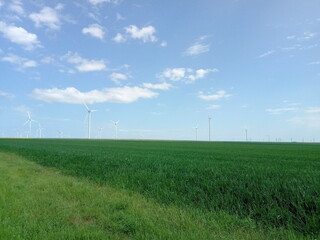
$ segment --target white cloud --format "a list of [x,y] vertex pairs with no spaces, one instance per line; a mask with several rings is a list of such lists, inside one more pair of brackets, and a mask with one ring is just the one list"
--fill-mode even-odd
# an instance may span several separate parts
[[301,50],[308,50],[318,47],[318,46],[317,42],[316,44],[304,45],[299,44],[295,44],[289,47],[282,47],[281,49],[285,51]]
[[20,105],[20,106],[14,108],[13,110],[17,111],[18,112],[23,115],[26,115],[27,118],[27,112],[29,112],[32,116],[32,112],[31,108],[28,107],[24,105]]
[[186,55],[198,55],[202,53],[208,52],[210,50],[210,46],[208,45],[203,44],[199,43],[197,43],[193,45],[188,48],[185,52]]
[[20,0],[11,0],[11,2],[10,2],[8,7],[9,7],[10,10],[18,14],[19,15],[24,15],[24,11],[22,1]]
[[161,78],[165,78],[174,81],[182,81],[187,83],[191,83],[198,79],[200,79],[204,78],[211,72],[218,72],[219,70],[215,68],[213,69],[200,69],[194,70],[191,68],[167,68],[158,76]]
[[170,80],[174,81],[178,81],[184,78],[186,73],[186,71],[189,71],[185,68],[168,68],[160,75],[164,78],[170,79]]
[[281,113],[290,112],[297,111],[298,109],[299,108],[290,107],[286,107],[284,108],[280,108],[266,109],[266,113],[267,112],[274,115],[283,114]]
[[162,47],[167,47],[167,41],[162,41],[160,45]]
[[302,40],[309,40],[314,38],[317,34],[318,33],[312,32],[304,32],[302,37],[299,38]]
[[29,18],[33,21],[34,21],[36,27],[47,27],[53,30],[57,30],[60,29],[61,23],[60,17],[59,14],[59,10],[63,9],[63,5],[62,4],[58,4],[55,8],[47,7],[42,8],[39,13],[31,13],[29,16]]
[[313,61],[315,62],[310,62],[309,65],[320,65],[320,61]]
[[82,104],[84,100],[88,104],[107,102],[112,103],[130,103],[136,101],[141,98],[153,98],[158,96],[158,93],[152,91],[148,89],[137,87],[130,87],[127,86],[119,88],[107,88],[100,90],[94,90],[87,92],[81,92],[75,88],[71,87],[64,89],[53,88],[51,89],[34,89],[31,95],[33,98],[50,103],[55,102],[75,104]]
[[285,38],[288,40],[292,40],[296,38],[296,36],[292,35],[288,36]]
[[126,33],[133,39],[137,39],[141,40],[145,43],[146,42],[154,42],[158,40],[154,34],[156,33],[156,29],[152,26],[150,26],[144,27],[140,29],[136,26],[135,25],[131,25],[125,28]]
[[218,72],[218,69],[197,69],[199,70],[195,70],[195,74],[192,74],[188,76],[189,80],[192,82],[198,79],[205,78],[208,73],[213,72]]
[[42,63],[47,64],[55,64],[56,62],[56,60],[51,56],[46,56],[48,57],[43,57],[41,60]]
[[204,94],[201,90],[198,94],[198,97],[204,100],[209,101],[213,101],[222,99],[226,99],[230,97],[231,95],[227,93],[225,92],[227,91],[221,90],[219,91],[218,91],[214,94],[207,94],[209,95]]
[[118,43],[122,43],[126,41],[126,39],[122,34],[118,33],[116,35],[112,40]]
[[89,2],[90,3],[94,5],[97,5],[103,3],[116,3],[119,1],[117,0],[88,0]]
[[12,54],[8,54],[7,56],[1,58],[1,61],[8,62],[12,64],[17,65],[19,69],[34,67],[36,67],[38,65],[35,61]]
[[2,32],[5,38],[9,39],[12,42],[20,45],[27,50],[32,50],[37,47],[40,47],[41,45],[38,39],[36,34],[30,33],[23,28],[21,27],[17,27],[13,25],[8,25],[4,22],[0,21],[0,32]]
[[125,16],[124,18],[120,13],[116,13],[116,17],[117,21],[125,20]]
[[305,107],[305,112],[310,113],[320,113],[320,107],[307,107],[306,109]]
[[258,58],[263,58],[268,56],[274,53],[276,51],[272,50],[270,50],[266,52],[261,54],[261,55],[258,56]]
[[192,56],[193,55],[197,55],[210,51],[210,45],[205,43],[205,39],[207,39],[207,36],[202,36],[193,44],[189,47],[188,47],[184,53],[186,55]]
[[0,98],[4,98],[11,99],[15,97],[13,94],[5,92],[0,90]]
[[112,81],[118,84],[120,84],[121,81],[126,80],[128,79],[128,75],[121,73],[114,72],[110,74],[109,77]]
[[310,128],[308,129],[320,130],[320,123],[319,125],[320,119],[320,114],[314,114],[310,115],[302,116],[297,116],[289,119],[286,121],[295,126],[296,127],[302,127],[303,129]]
[[152,89],[163,90],[168,90],[172,88],[173,86],[171,84],[167,83],[154,84],[150,83],[143,83],[143,86],[146,88]]
[[104,70],[107,68],[106,64],[104,60],[89,60],[81,57],[78,53],[73,53],[69,52],[63,56],[62,57],[62,58],[60,59],[65,60],[69,63],[74,64],[76,69],[80,72],[99,71]]
[[209,105],[207,108],[207,109],[212,110],[213,109],[217,109],[221,107],[220,105],[212,104],[213,105]]
[[93,37],[98,38],[102,40],[104,39],[104,34],[105,34],[104,30],[102,26],[98,24],[92,24],[87,27],[82,29],[82,33],[84,34],[88,34],[92,36]]
[[103,60],[85,60],[85,61],[80,64],[81,65],[76,66],[77,70],[81,72],[98,71],[100,71],[106,69],[106,66]]

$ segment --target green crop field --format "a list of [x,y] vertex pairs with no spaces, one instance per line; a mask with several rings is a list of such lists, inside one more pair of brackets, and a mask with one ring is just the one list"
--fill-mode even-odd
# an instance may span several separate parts
[[[212,239],[318,239],[320,231],[320,144],[272,143],[195,142],[163,141],[135,141],[36,139],[0,139],[0,153],[13,154],[46,169],[59,171],[61,175],[84,181],[102,188],[106,186],[129,195],[138,196],[166,211],[172,208],[187,215],[196,222],[190,225],[185,224],[179,225],[178,220],[174,220],[178,227],[173,231],[179,234],[174,239],[190,237],[190,239],[208,239],[208,236],[216,236]],[[152,234],[156,234],[156,230],[150,234],[148,224],[158,224],[152,217],[126,227],[123,234],[113,238],[152,239]],[[4,205],[10,205],[3,194],[0,198],[0,211],[4,211]],[[169,239],[170,232],[158,232],[156,239]],[[227,235],[216,235],[219,227]],[[0,187],[0,192],[10,195],[10,191],[5,191]],[[0,213],[0,221],[4,221],[5,215]],[[194,235],[197,231],[197,223],[201,235]],[[159,227],[161,221],[168,222],[159,216]],[[226,229],[227,224],[236,231]],[[192,233],[186,233],[187,229],[192,229]],[[161,227],[169,231],[171,227]],[[248,236],[240,235],[247,231]],[[83,237],[77,239],[96,239]],[[0,163],[5,161],[0,158]],[[215,227],[211,226],[215,221]]]

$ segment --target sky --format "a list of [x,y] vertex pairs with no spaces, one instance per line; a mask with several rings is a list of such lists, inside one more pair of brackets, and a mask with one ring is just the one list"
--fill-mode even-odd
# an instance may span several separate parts
[[[0,137],[41,137],[52,138],[87,138],[88,112],[84,103],[92,110],[98,110],[91,113],[91,138],[116,138],[116,129],[112,121],[118,121],[118,139],[209,140],[209,116],[212,141],[277,141],[320,142],[320,2],[316,0],[164,0],[80,0],[76,1],[54,0],[0,0]],[[33,120],[30,131],[28,121],[28,111]]]

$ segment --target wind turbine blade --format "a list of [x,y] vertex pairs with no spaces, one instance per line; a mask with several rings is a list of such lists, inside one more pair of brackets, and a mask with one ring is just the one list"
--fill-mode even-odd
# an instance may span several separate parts
[[83,105],[85,106],[88,111],[90,111],[90,110],[86,103],[83,101]]
[[29,119],[22,125],[24,126],[28,123],[29,123],[30,120]]
[[29,112],[27,112],[28,118],[31,119],[31,116]]
[[91,110],[91,112],[95,112],[99,110],[97,110]]

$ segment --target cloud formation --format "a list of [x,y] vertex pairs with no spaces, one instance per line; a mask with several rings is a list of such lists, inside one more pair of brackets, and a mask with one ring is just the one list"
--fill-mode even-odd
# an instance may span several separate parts
[[226,91],[222,90],[217,91],[215,94],[204,94],[201,90],[198,94],[198,97],[201,99],[208,101],[214,101],[222,99],[226,99],[232,96],[230,95],[232,94],[228,94]]
[[222,106],[215,104],[211,104],[213,105],[210,105],[206,108],[209,110],[217,109],[221,107]]
[[196,40],[196,42],[186,49],[184,53],[186,55],[192,56],[197,55],[210,51],[210,45],[206,43],[205,42],[206,38],[207,40],[207,36],[203,36]]
[[114,103],[131,103],[136,101],[141,98],[145,98],[145,99],[157,97],[159,93],[157,93],[145,88],[135,87],[130,87],[127,86],[119,88],[107,88],[100,90],[94,90],[87,92],[81,92],[77,89],[73,87],[70,87],[63,89],[54,88],[50,89],[34,89],[31,95],[35,99],[50,103],[57,102],[63,103],[78,104],[82,104],[84,101],[88,104],[101,103],[105,102]]
[[4,98],[11,99],[15,97],[13,94],[6,92],[5,92],[1,90],[0,91],[0,98]]
[[12,64],[17,65],[19,69],[29,68],[32,67],[36,67],[38,65],[35,61],[25,58],[12,54],[8,54],[7,56],[1,58],[1,61],[8,62]]
[[121,73],[114,72],[110,74],[109,77],[111,80],[117,84],[120,84],[121,81],[126,80],[128,79],[128,75]]
[[258,58],[263,58],[268,56],[274,53],[276,51],[272,50],[268,50],[270,51],[265,52],[258,56]]
[[60,17],[59,15],[59,11],[63,9],[63,5],[62,4],[58,4],[55,8],[47,7],[42,8],[39,13],[31,13],[29,16],[30,19],[34,22],[36,27],[48,27],[49,29],[56,30],[60,29],[61,23]]
[[191,68],[167,68],[158,76],[161,78],[168,79],[172,81],[182,81],[188,83],[192,83],[196,80],[204,78],[211,72],[218,72],[219,70],[215,68],[211,69],[199,69],[195,70]]
[[272,108],[266,109],[266,113],[267,112],[270,114],[276,115],[284,113],[289,112],[297,111],[298,109],[299,108],[290,107],[286,107],[284,108]]
[[23,8],[23,4],[21,0],[11,0],[11,2],[10,2],[8,7],[9,9],[10,10],[18,14],[19,15],[24,15],[25,12]]
[[12,42],[21,45],[24,49],[28,50],[32,50],[38,47],[41,47],[40,41],[38,39],[36,34],[30,33],[23,28],[21,27],[17,27],[14,25],[9,25],[4,22],[0,21],[0,32],[2,32],[3,36]]
[[122,43],[126,41],[126,39],[122,34],[118,33],[116,35],[112,40],[116,42],[117,43]]
[[101,40],[105,39],[104,38],[105,33],[103,27],[101,25],[97,24],[92,24],[87,27],[82,29],[82,33],[84,34],[88,34],[92,36],[93,37],[97,38]]
[[65,60],[69,63],[73,64],[78,71],[81,72],[100,71],[104,70],[107,68],[106,64],[104,60],[91,60],[83,58],[77,53],[68,52],[68,53],[61,57],[63,58],[60,59]]
[[[145,27],[140,28],[135,25],[130,25],[124,28],[125,32],[126,33],[117,33],[115,37],[112,40],[117,43],[122,43],[127,41],[128,40],[132,39],[136,40],[140,40],[144,43],[151,42],[157,42],[159,38],[155,37],[156,31],[155,27],[150,25]],[[168,43],[164,41],[160,43],[160,46],[165,47]]]
[[171,84],[167,83],[154,84],[150,83],[143,83],[143,86],[146,88],[152,89],[163,90],[168,90],[172,88],[173,86]]
[[117,0],[88,0],[88,2],[94,5],[97,5],[103,3],[116,3],[119,1]]
[[125,27],[125,30],[127,34],[128,34],[130,38],[135,39],[141,40],[145,43],[146,42],[155,42],[157,41],[157,37],[155,36],[156,30],[153,26],[150,25],[150,26],[140,28],[134,25],[129,25],[131,26]]

